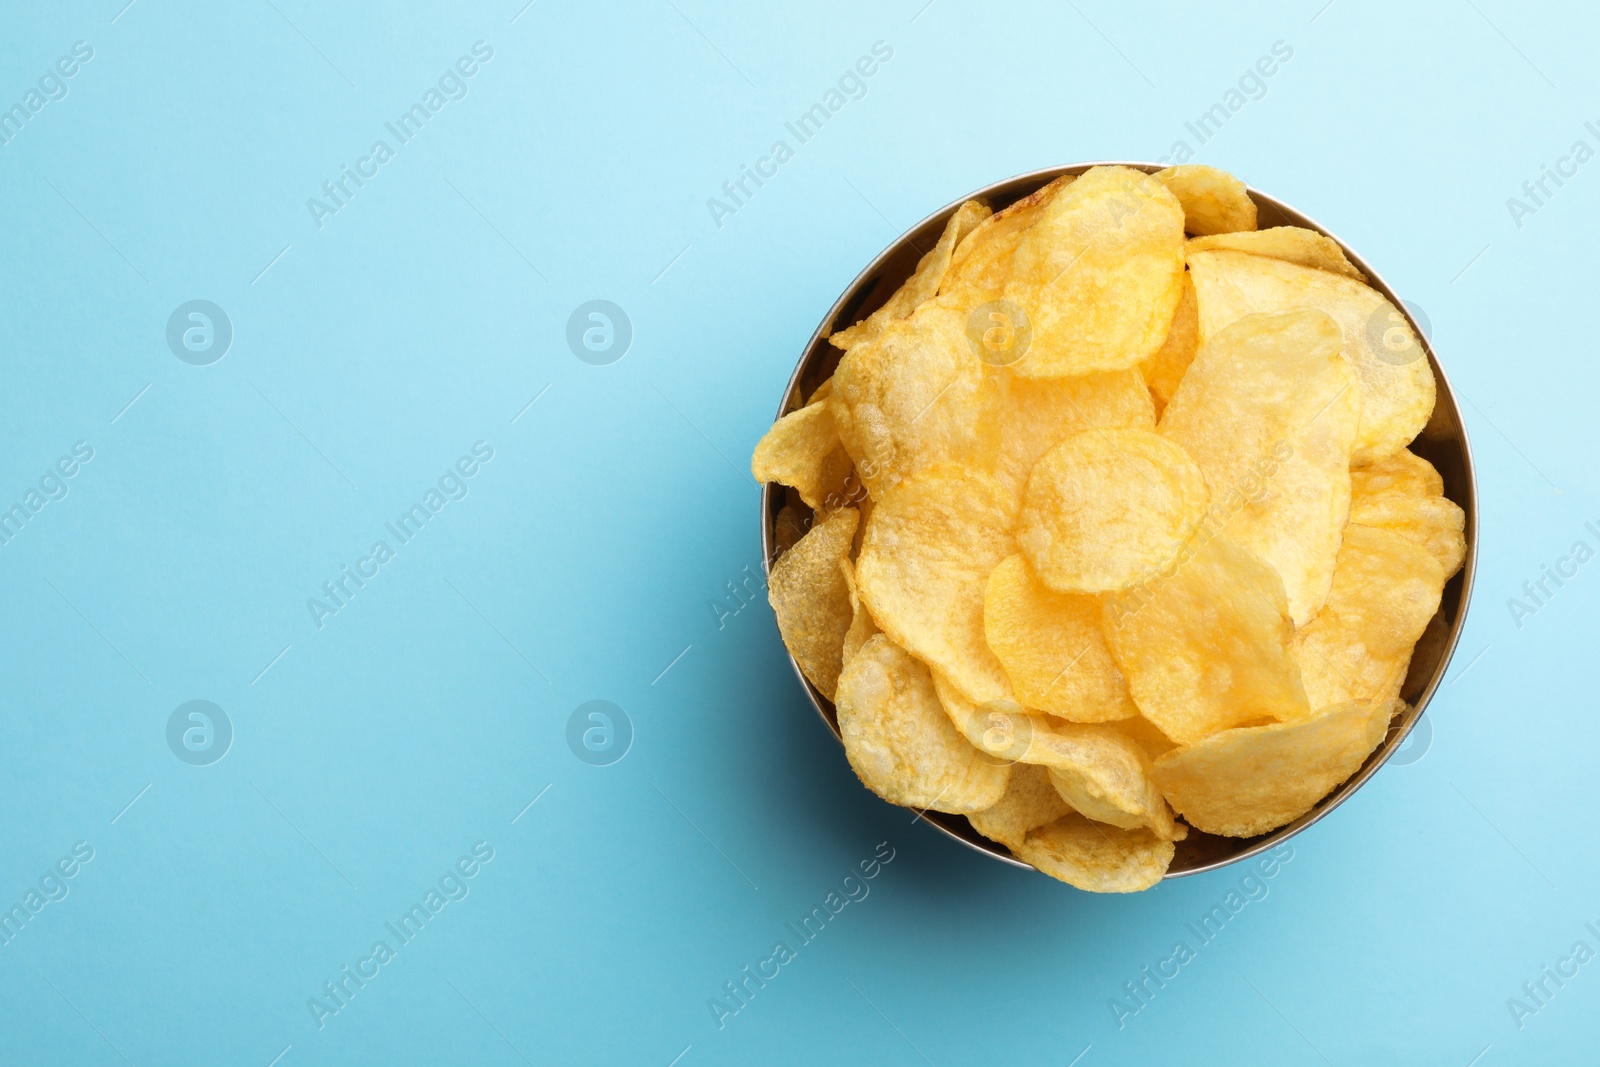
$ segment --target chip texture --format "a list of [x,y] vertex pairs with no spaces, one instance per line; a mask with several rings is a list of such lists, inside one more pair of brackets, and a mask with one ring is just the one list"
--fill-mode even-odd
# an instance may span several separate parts
[[1076,812],[1029,832],[1012,850],[1016,856],[1052,877],[1086,891],[1109,893],[1130,893],[1148,888],[1163,878],[1175,852],[1174,844],[1144,829],[1126,830],[1094,822]]
[[933,467],[905,480],[875,505],[856,563],[856,578],[860,595],[879,627],[899,644],[929,664],[968,697],[980,703],[1011,695],[1004,671],[984,639],[983,600],[989,574],[998,563],[1016,551],[1012,532],[1016,502],[991,476],[956,465]]
[[1199,742],[1174,751],[1155,761],[1154,774],[1167,799],[1192,826],[1205,832],[1232,837],[1251,837],[1285,825],[1311,810],[1317,802],[1356,772],[1385,736],[1394,704],[1383,702],[1351,702],[1334,705],[1305,720],[1223,731]]
[[1173,192],[1183,207],[1186,231],[1197,236],[1255,230],[1257,225],[1257,209],[1243,182],[1227,172],[1206,165],[1191,164],[1171,167],[1155,173],[1154,177]]
[[984,598],[984,625],[988,643],[1004,668],[1017,698],[1024,706],[1076,722],[1090,723],[1129,718],[1138,714],[1125,680],[1111,656],[1101,628],[1101,602],[1097,596],[1057,593],[1036,579],[1019,553],[1001,562],[990,575]]
[[1364,283],[1368,280],[1349,260],[1338,243],[1322,234],[1301,227],[1281,226],[1261,230],[1196,237],[1188,242],[1186,248],[1188,253],[1220,249],[1261,255],[1296,263],[1302,266],[1334,272]]
[[940,705],[927,667],[881,633],[867,640],[840,675],[836,708],[840,732],[850,764],[866,787],[892,803],[959,814],[992,808],[1004,795],[1011,768],[982,755],[958,733]]
[[849,592],[838,563],[847,559],[859,517],[855,509],[843,508],[815,526],[773,565],[768,582],[768,594],[783,641],[803,673],[830,701],[833,697],[842,662],[843,641],[852,619]]
[[1053,786],[1047,769],[1041,766],[1019,764],[1013,767],[1005,794],[994,806],[983,811],[968,814],[968,820],[981,835],[1015,850],[1030,831],[1055,821],[1071,813],[1071,809]]
[[1067,438],[1040,458],[1028,481],[1016,539],[1034,572],[1051,588],[1063,592],[1099,593],[1123,589],[1165,565],[1182,548],[1206,510],[1208,495],[1202,472],[1183,449],[1147,430],[1092,430]]
[[1386,529],[1404,536],[1426,548],[1440,564],[1446,580],[1461,568],[1465,555],[1465,514],[1459,506],[1443,496],[1443,483],[1437,471],[1425,460],[1404,449],[1391,456],[1351,472],[1352,494],[1349,521],[1361,525]]
[[777,482],[797,489],[805,503],[817,511],[832,510],[840,505],[844,488],[852,468],[850,457],[841,444],[832,413],[826,404],[814,403],[781,417],[760,440],[752,457],[752,473],[758,482]]
[[1293,633],[1281,580],[1272,568],[1222,536],[1209,536],[1202,530],[1169,567],[1170,574],[1106,600],[1104,617],[1107,640],[1143,715],[1171,740],[1187,744],[1220,730],[1262,717],[1278,720],[1303,718],[1309,710],[1299,671],[1288,647]]
[[1160,412],[1171,399],[1194,357],[1198,348],[1198,307],[1193,284],[1186,272],[1181,298],[1161,347],[1141,364],[1140,370]]
[[1135,368],[1060,378],[1025,378],[1004,367],[987,367],[985,371],[996,411],[984,426],[998,435],[994,468],[997,479],[1020,497],[1028,477],[1040,457],[1069,436],[1092,429],[1131,428],[1151,430],[1155,425],[1155,408],[1141,373]]

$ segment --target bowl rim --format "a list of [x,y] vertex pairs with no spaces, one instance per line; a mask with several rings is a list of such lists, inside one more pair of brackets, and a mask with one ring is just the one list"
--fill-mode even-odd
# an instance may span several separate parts
[[[1477,480],[1469,433],[1458,399],[1435,353],[1430,336],[1419,325],[1410,307],[1369,263],[1333,232],[1295,207],[1246,183],[1245,190],[1258,207],[1268,206],[1292,224],[1308,228],[1334,241],[1372,287],[1398,309],[1419,339],[1436,381],[1435,415],[1442,400],[1453,414],[1464,479],[1464,500],[1453,500],[1465,513],[1465,553],[1460,570],[1459,605],[1437,665],[1415,701],[1389,729],[1385,739],[1354,774],[1317,803],[1311,811],[1290,823],[1252,839],[1236,853],[1164,874],[1163,881],[1206,873],[1246,861],[1285,843],[1329,814],[1357,792],[1401,748],[1447,675],[1468,618],[1475,579],[1478,543]],[[1042,184],[1068,174],[1079,175],[1094,167],[1121,166],[1153,174],[1167,166],[1143,161],[1106,160],[1058,165],[1020,173],[968,193],[933,211],[894,238],[846,286],[810,336],[785,387],[774,421],[790,412],[813,353],[834,329],[835,320],[887,260],[901,252],[911,237],[937,221],[947,220],[966,200],[1008,193],[1012,188],[1034,182]],[[941,812],[917,811],[918,818],[950,839],[988,857],[1030,871],[1038,870],[995,842],[977,843],[940,822]],[[763,482],[760,500],[764,576],[770,581],[773,562],[772,495],[780,483]],[[824,726],[839,741],[839,731],[823,706],[824,697],[804,675],[792,654],[785,650],[789,663]]]

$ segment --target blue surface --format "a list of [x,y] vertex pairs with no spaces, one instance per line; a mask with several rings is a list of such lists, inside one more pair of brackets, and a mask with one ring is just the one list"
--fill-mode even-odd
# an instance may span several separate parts
[[[0,107],[21,106],[0,149],[0,508],[23,507],[0,551],[0,906],[22,906],[0,949],[0,1063],[34,1064],[1027,1063],[1536,1064],[1579,1062],[1598,1009],[1600,929],[1591,802],[1600,735],[1589,687],[1600,562],[1515,614],[1506,603],[1600,524],[1594,444],[1597,161],[1532,200],[1521,189],[1580,140],[1600,150],[1594,14],[1486,0],[1407,6],[1341,0],[1147,12],[1098,0],[997,10],[955,1],[810,5],[804,12],[679,0],[598,7],[551,0],[456,5],[96,0],[7,7],[0,36]],[[1432,739],[1303,836],[1267,879],[1228,869],[1125,898],[1089,896],[969,853],[865,793],[804,701],[758,590],[757,494],[746,461],[816,320],[860,267],[902,230],[963,191],[1036,167],[1088,159],[1171,157],[1178,142],[1327,224],[1427,313],[1478,452],[1482,533],[1475,605],[1449,681],[1431,706]],[[1202,143],[1188,128],[1278,43],[1291,52]],[[620,359],[601,319],[567,320],[591,299],[620,306],[633,334]],[[1125,992],[1182,940],[1191,956],[1140,1001]],[[833,88],[839,109],[803,142],[786,128]],[[1205,944],[1190,927],[1235,890],[1237,913]],[[169,317],[194,299],[220,307],[233,336],[218,360],[222,321]],[[789,925],[830,904],[843,909],[806,941]],[[774,174],[730,202],[721,188],[757,165]],[[418,103],[406,140],[388,129]]]

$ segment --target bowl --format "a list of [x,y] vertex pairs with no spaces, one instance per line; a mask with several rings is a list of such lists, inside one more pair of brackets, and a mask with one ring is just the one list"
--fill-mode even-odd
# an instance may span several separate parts
[[[1440,471],[1447,496],[1464,510],[1466,551],[1462,567],[1446,584],[1436,618],[1416,648],[1402,694],[1410,709],[1390,725],[1386,738],[1353,776],[1296,821],[1261,836],[1244,839],[1215,836],[1191,829],[1187,839],[1178,843],[1166,879],[1214,870],[1247,859],[1287,841],[1335,809],[1364,784],[1403,745],[1444,678],[1463,627],[1473,583],[1477,549],[1476,485],[1470,448],[1459,405],[1427,336],[1412,310],[1366,261],[1330,231],[1290,206],[1251,187],[1248,193],[1257,205],[1260,227],[1292,225],[1314,230],[1334,240],[1374,287],[1404,314],[1421,342],[1437,381],[1437,400],[1431,420],[1409,447]],[[832,375],[842,353],[825,340],[832,332],[855,323],[883,304],[911,274],[922,254],[934,245],[954,211],[966,200],[982,197],[997,211],[1065,174],[1078,175],[1095,166],[1117,165],[1154,173],[1161,165],[1137,162],[1095,162],[1055,167],[1016,176],[964,195],[917,224],[885,248],[842,293],[812,335],[787,386],[776,417],[799,408],[814,389]],[[942,834],[993,859],[1032,870],[1004,847],[977,834],[965,817],[926,810],[920,817]],[[785,499],[781,485],[765,484],[761,499],[762,545],[769,577],[772,566],[776,516]],[[804,677],[791,655],[789,661],[822,721],[838,738],[839,732],[834,705]]]

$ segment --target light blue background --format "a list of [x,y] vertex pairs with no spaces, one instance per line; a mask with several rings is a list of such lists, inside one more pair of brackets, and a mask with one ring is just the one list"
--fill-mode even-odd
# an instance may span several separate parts
[[[1564,1064],[1593,1047],[1600,963],[1590,963],[1519,1029],[1505,1003],[1600,922],[1592,801],[1599,738],[1590,689],[1600,564],[1591,564],[1519,628],[1505,603],[1598,520],[1593,359],[1600,162],[1591,162],[1518,227],[1505,202],[1600,119],[1594,14],[1485,0],[1402,6],[1350,0],[1140,10],[1099,0],[1002,8],[950,0],[814,4],[795,11],[684,0],[633,3],[315,4],[302,0],[75,0],[8,8],[0,20],[0,106],[10,107],[80,39],[95,55],[0,153],[0,507],[16,502],[78,440],[95,456],[0,554],[0,905],[16,902],[79,840],[95,855],[0,953],[0,1062],[93,1064],[754,1063]],[[1269,887],[1120,1030],[1107,1003],[1239,882],[1238,870],[1184,879],[1132,897],[1093,897],[969,853],[861,790],[791,674],[763,600],[719,622],[712,605],[761,560],[749,456],[816,321],[857,270],[903,229],[963,192],[1017,172],[1083,159],[1159,159],[1179,140],[1340,233],[1428,315],[1477,447],[1482,538],[1475,605],[1421,761],[1390,767],[1295,846]],[[305,605],[478,440],[495,458],[321,630]],[[307,1004],[478,840],[495,859],[320,1030]],[[305,205],[480,39],[494,58],[320,230]],[[896,858],[722,1030],[706,1004],[886,840]],[[175,359],[163,336],[172,309],[199,297],[223,306],[236,333],[225,359],[203,368]],[[633,721],[632,750],[611,766],[581,763],[566,745],[567,716],[589,699],[613,700]],[[166,718],[188,699],[215,700],[236,730],[224,760],[194,768],[166,748]],[[568,314],[593,297],[624,307],[635,339],[619,363],[587,365],[564,342]],[[784,130],[879,40],[894,55],[807,145]],[[1202,147],[1185,128],[1279,40],[1294,56]],[[705,203],[781,136],[796,155],[719,229]]]

